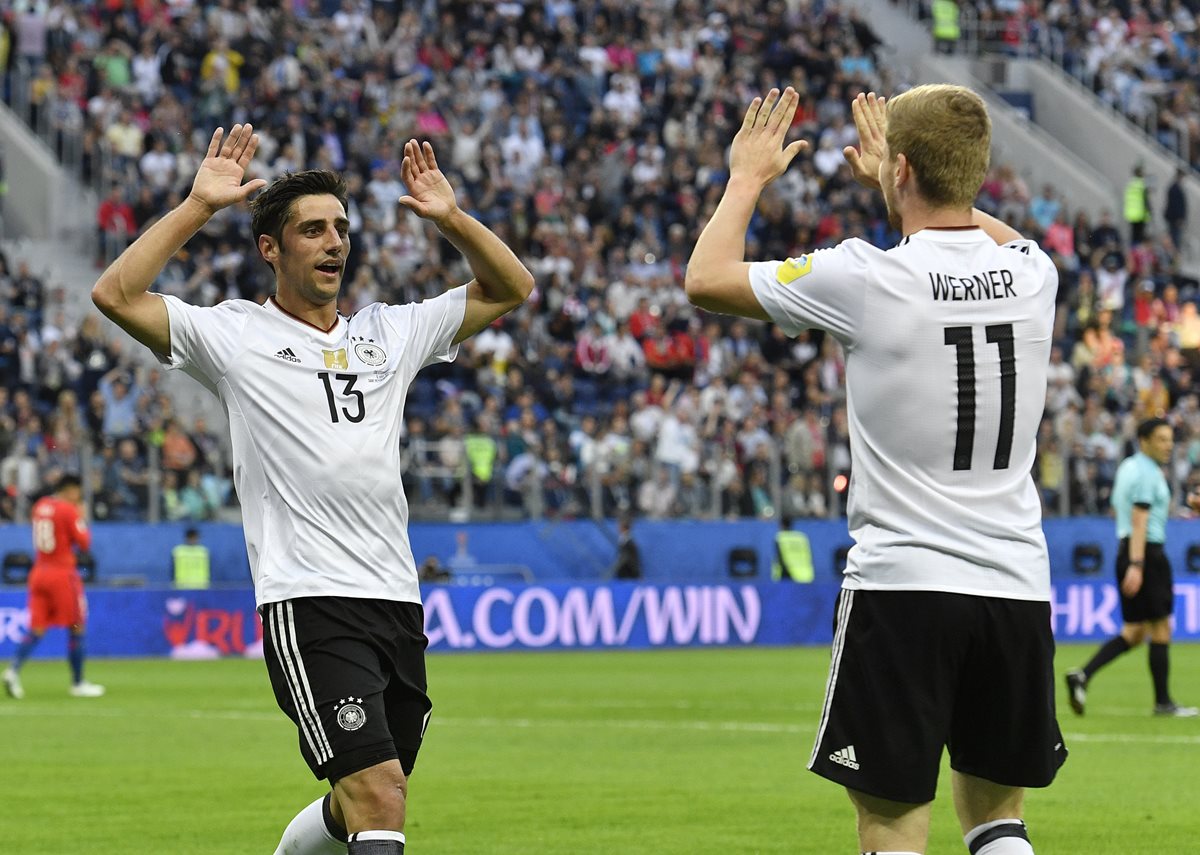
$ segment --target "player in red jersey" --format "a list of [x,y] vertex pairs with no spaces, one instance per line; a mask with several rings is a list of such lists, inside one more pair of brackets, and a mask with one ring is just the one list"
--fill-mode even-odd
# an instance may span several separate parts
[[72,674],[71,695],[77,697],[98,697],[104,694],[104,687],[83,680],[84,640],[87,610],[82,582],[77,571],[76,550],[90,549],[91,536],[81,511],[81,480],[75,475],[64,475],[59,481],[53,494],[40,499],[34,504],[31,514],[33,541],[36,557],[29,576],[29,595],[30,629],[17,650],[13,664],[3,672],[3,680],[7,693],[16,700],[25,697],[18,672],[49,627],[60,626],[69,629],[68,656]]

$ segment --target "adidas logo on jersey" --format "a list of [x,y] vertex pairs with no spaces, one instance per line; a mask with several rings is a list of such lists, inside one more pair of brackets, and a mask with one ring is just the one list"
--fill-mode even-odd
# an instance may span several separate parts
[[300,363],[301,361],[295,354],[291,348],[284,348],[277,352],[275,356],[284,360],[296,363]]
[[829,760],[857,771],[860,767],[857,761],[854,746],[852,745],[834,752],[829,755]]

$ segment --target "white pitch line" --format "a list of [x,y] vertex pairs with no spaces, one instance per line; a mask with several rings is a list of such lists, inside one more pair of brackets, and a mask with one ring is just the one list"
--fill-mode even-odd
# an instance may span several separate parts
[[583,730],[597,728],[632,730],[689,730],[711,732],[784,733],[807,734],[815,730],[815,725],[801,725],[759,722],[735,721],[676,721],[649,719],[560,719],[522,718],[510,719],[486,717],[471,718],[445,717],[439,718],[435,713],[431,720],[432,724],[446,724],[454,726],[531,729],[551,727]]
[[822,707],[817,704],[797,704],[791,705],[775,704],[730,703],[721,701],[701,702],[683,700],[675,701],[631,701],[609,700],[583,701],[567,699],[544,699],[534,702],[535,707],[547,709],[599,709],[698,710],[714,712],[751,711],[760,713],[769,711],[790,714],[819,713]]
[[[533,729],[546,728],[583,730],[594,729],[770,734],[812,735],[816,724],[798,724],[729,720],[599,719],[518,718],[437,716],[436,709],[430,723],[436,726],[517,729]],[[118,708],[81,705],[73,708],[45,708],[38,705],[12,703],[0,705],[0,716],[20,717],[141,718],[147,713],[144,708]],[[1066,732],[1067,743],[1200,745],[1200,734],[1088,733]],[[192,709],[156,712],[156,717],[271,722],[284,720],[282,713],[235,710],[206,710]]]
[[1120,744],[1160,744],[1183,745],[1200,745],[1200,735],[1170,735],[1103,733],[1063,733],[1069,748],[1071,742],[1082,742]]

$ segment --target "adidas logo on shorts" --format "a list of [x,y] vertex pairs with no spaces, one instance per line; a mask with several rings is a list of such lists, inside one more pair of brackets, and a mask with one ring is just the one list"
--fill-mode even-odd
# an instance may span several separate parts
[[861,767],[857,761],[854,746],[852,745],[834,752],[829,755],[830,760],[854,770],[858,770]]

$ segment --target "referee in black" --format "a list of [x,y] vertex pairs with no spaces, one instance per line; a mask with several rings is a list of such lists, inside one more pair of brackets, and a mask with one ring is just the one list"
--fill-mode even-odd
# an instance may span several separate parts
[[1173,430],[1162,418],[1151,418],[1139,424],[1137,435],[1140,450],[1122,462],[1117,471],[1111,501],[1115,514],[1119,543],[1116,566],[1116,574],[1121,597],[1123,625],[1119,634],[1105,643],[1081,670],[1071,670],[1066,676],[1069,703],[1075,714],[1083,715],[1085,709],[1087,685],[1097,671],[1149,637],[1149,665],[1155,692],[1154,715],[1191,718],[1199,713],[1196,707],[1179,706],[1169,693],[1169,648],[1174,597],[1171,568],[1164,550],[1165,533],[1171,492],[1161,468],[1170,461],[1173,445]]

